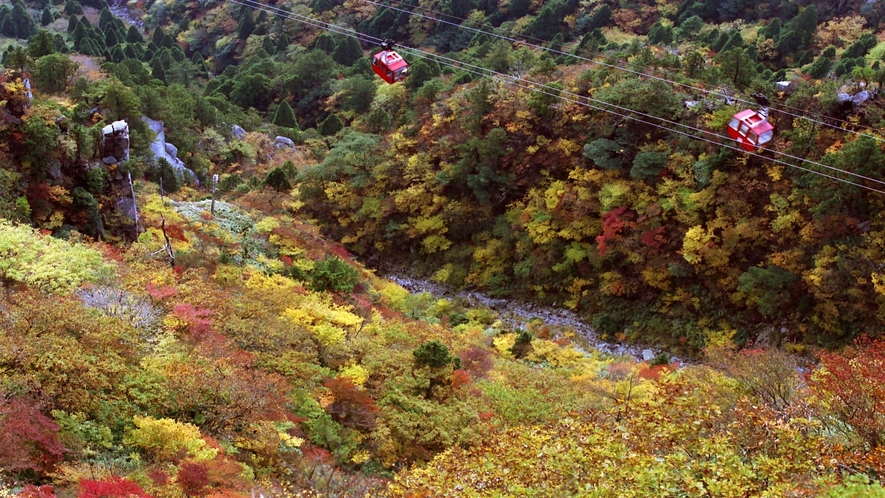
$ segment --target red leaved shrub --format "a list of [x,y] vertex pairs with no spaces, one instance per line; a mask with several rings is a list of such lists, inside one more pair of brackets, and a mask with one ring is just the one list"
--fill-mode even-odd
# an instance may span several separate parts
[[17,496],[17,498],[57,498],[53,486],[49,485],[36,486],[27,484]]
[[354,385],[352,381],[346,378],[333,378],[325,381],[324,386],[330,390],[335,400],[326,407],[326,411],[330,414],[335,421],[352,428],[364,430],[369,430],[375,427],[376,421],[375,413],[379,410],[374,404],[374,400]]
[[119,477],[114,476],[101,481],[85,480],[80,481],[79,486],[78,498],[152,498],[135,482]]
[[177,482],[184,493],[188,496],[194,496],[203,497],[209,490],[209,473],[206,465],[195,462],[185,462],[178,468]]
[[12,472],[31,470],[42,473],[50,470],[62,459],[65,449],[58,438],[59,426],[48,417],[43,414],[33,405],[21,399],[12,398],[4,400],[0,397],[0,468]]

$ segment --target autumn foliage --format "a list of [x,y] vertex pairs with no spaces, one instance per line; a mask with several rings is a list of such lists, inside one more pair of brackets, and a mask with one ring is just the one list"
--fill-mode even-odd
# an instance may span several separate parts
[[79,487],[78,498],[151,498],[137,483],[121,477],[112,477],[105,480],[98,481],[94,480],[84,480],[80,482]]
[[39,411],[36,406],[27,400],[10,397],[0,400],[0,468],[9,471],[18,472],[29,470],[40,473],[53,470],[54,466],[62,460],[65,450],[58,438],[59,426],[48,417]]
[[811,378],[811,384],[816,393],[823,398],[826,412],[849,428],[870,450],[875,451],[885,444],[885,376],[885,343],[880,339],[875,340],[864,337],[859,339],[851,346],[846,347],[843,352],[823,352],[820,357],[821,367],[815,371]]

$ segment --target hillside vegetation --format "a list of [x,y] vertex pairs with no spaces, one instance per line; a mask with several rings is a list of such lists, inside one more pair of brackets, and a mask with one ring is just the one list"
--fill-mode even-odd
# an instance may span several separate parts
[[[132,2],[122,12],[144,23],[131,26],[110,12],[105,0],[16,2],[0,6],[3,73],[0,103],[0,496],[58,497],[201,496],[470,496],[880,496],[885,462],[882,322],[885,318],[884,219],[881,83],[885,80],[885,44],[879,41],[881,2],[733,1],[427,1],[384,4],[352,0],[279,1],[273,5],[166,1]],[[523,328],[508,326],[496,311],[406,290],[375,275],[366,265],[403,267],[447,286],[571,308],[611,341],[643,343],[694,359],[691,365],[670,365],[666,352],[647,363],[600,354],[567,328],[530,319]],[[761,92],[771,98],[775,140],[760,156],[694,138],[704,129],[720,135],[733,114],[748,105],[724,98]],[[301,23],[291,17],[304,16],[400,43],[411,67],[405,82],[390,86],[373,75],[368,55],[378,48]],[[121,119],[129,124],[130,160],[105,161],[102,128]],[[183,166],[153,156],[155,134],[143,118],[158,119]],[[476,66],[516,79],[481,77]]]

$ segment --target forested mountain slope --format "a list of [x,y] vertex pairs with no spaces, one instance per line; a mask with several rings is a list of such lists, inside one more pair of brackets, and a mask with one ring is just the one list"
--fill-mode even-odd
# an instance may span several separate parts
[[[854,496],[884,492],[872,479],[884,471],[880,331],[885,314],[882,113],[878,92],[885,78],[879,2],[729,1],[451,1],[387,2],[324,0],[265,3],[150,1],[114,6],[115,16],[105,1],[16,2],[0,6],[3,73],[0,99],[0,496],[357,496],[494,495],[685,496]],[[665,353],[648,364],[591,352],[572,331],[531,320],[523,331],[503,324],[495,311],[409,292],[374,275],[359,262],[407,267],[443,284],[572,308],[612,341],[634,341],[697,357],[704,365],[668,366]],[[732,114],[753,104],[753,92],[770,97],[774,140],[759,153],[737,152],[723,134]],[[394,38],[411,65],[405,82],[389,86],[372,74],[369,56],[380,38]],[[107,129],[123,120],[128,140],[108,144]]]

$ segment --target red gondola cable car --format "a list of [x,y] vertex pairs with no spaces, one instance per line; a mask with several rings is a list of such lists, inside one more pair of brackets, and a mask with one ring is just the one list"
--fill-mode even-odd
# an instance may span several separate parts
[[734,115],[728,126],[728,135],[732,138],[736,140],[741,147],[748,151],[753,151],[771,141],[773,137],[774,127],[767,119],[766,113],[761,113],[750,109],[746,109]]
[[404,80],[407,76],[408,66],[406,62],[397,52],[393,50],[393,44],[392,40],[385,40],[381,43],[383,51],[376,53],[373,57],[372,68],[374,72],[389,84]]

